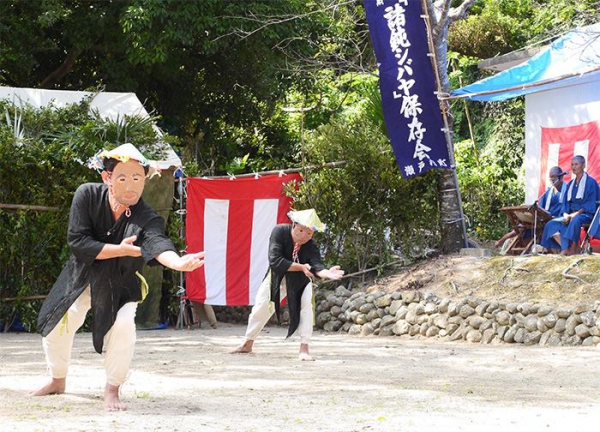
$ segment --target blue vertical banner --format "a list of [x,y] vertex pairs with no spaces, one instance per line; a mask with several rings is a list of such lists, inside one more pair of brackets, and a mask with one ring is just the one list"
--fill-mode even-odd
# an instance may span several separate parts
[[378,64],[384,119],[397,162],[403,177],[410,178],[423,173],[432,168],[450,168],[448,149],[443,129],[444,125],[438,99],[435,93],[436,85],[433,67],[429,54],[427,31],[424,20],[421,16],[423,12],[420,0],[364,0],[369,30]]

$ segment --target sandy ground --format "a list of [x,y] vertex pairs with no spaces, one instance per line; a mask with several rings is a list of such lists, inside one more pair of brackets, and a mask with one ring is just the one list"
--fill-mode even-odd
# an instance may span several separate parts
[[489,346],[392,337],[354,337],[343,334],[315,333],[311,349],[315,362],[297,361],[298,340],[284,340],[285,328],[267,327],[255,345],[255,354],[234,356],[228,352],[241,342],[245,327],[223,324],[217,329],[140,331],[130,379],[124,386],[121,397],[130,405],[127,412],[108,413],[103,411],[101,398],[104,384],[102,358],[93,351],[90,334],[79,334],[76,338],[66,394],[31,398],[26,393],[46,381],[40,336],[33,334],[0,334],[0,431],[281,431],[429,431],[437,428],[452,431],[581,431],[596,430],[600,417],[600,350],[593,348],[549,348],[502,345]]

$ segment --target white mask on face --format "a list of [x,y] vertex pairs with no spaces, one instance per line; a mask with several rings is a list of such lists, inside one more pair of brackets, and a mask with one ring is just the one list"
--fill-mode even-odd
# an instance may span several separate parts
[[123,205],[128,207],[137,204],[143,193],[146,178],[144,168],[140,163],[134,160],[130,160],[126,163],[121,162],[116,165],[112,172],[107,175],[105,182],[109,187],[112,196],[114,200]]

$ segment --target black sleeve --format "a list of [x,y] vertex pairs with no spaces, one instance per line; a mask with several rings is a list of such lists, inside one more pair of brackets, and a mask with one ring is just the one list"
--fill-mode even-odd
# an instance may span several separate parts
[[142,257],[147,264],[152,266],[161,264],[154,260],[157,256],[166,251],[177,251],[172,241],[166,236],[164,227],[166,221],[149,207],[144,216],[143,229],[143,234],[139,245],[141,249]]
[[316,275],[320,271],[326,269],[326,268],[322,262],[320,253],[317,246],[315,242],[312,239],[303,246],[304,247],[308,248],[308,262],[311,267],[311,272]]
[[286,243],[291,242],[291,236],[288,240],[285,235],[289,236],[289,232],[285,228],[285,226],[279,225],[273,229],[270,237],[269,246],[269,264],[273,271],[279,274],[283,274],[287,272],[292,263],[291,259],[287,258],[285,255]]
[[78,260],[83,262],[88,265],[92,264],[105,245],[94,238],[93,219],[96,215],[93,214],[101,204],[94,201],[99,199],[99,196],[87,183],[78,187],[75,193],[71,207],[69,221],[67,240],[73,254]]

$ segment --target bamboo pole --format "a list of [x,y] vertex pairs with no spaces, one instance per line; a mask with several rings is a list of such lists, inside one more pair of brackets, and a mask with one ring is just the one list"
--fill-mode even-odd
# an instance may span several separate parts
[[[453,176],[457,200],[460,213],[460,219],[461,227],[465,248],[469,247],[464,214],[463,212],[462,199],[458,183],[452,138],[446,110],[440,106],[440,109],[444,124],[444,132],[446,140],[446,143],[451,165],[453,168]],[[430,18],[427,12],[426,0],[421,0],[423,15],[421,16],[424,20],[426,28],[428,45],[438,93],[438,99],[442,92],[442,88],[439,73],[437,66],[437,61],[435,47],[433,43],[433,37],[431,31],[431,25]],[[440,104],[445,102],[440,101]]]
[[0,203],[0,209],[22,210],[45,211],[58,211],[60,207],[54,207],[34,205],[9,204]]
[[378,267],[374,267],[356,272],[352,273],[346,274],[339,280],[327,280],[319,281],[319,286],[321,285],[328,284],[334,282],[338,282],[341,280],[353,277],[358,276],[384,268],[401,263],[402,263],[402,260],[396,260]]
[[249,173],[231,176],[227,175],[223,176],[219,176],[203,177],[204,178],[212,179],[235,178],[254,177],[258,176],[267,175],[279,174],[279,175],[292,173],[296,173],[301,172],[305,170],[312,170],[324,168],[328,168],[341,166],[345,165],[348,161],[339,161],[335,162],[331,162],[327,163],[317,166],[308,166],[305,168],[292,168],[280,170],[272,170],[253,173]]
[[14,297],[9,297],[0,299],[2,301],[7,302],[11,302],[19,300],[23,300],[28,301],[45,299],[48,295],[30,295],[32,296]]

